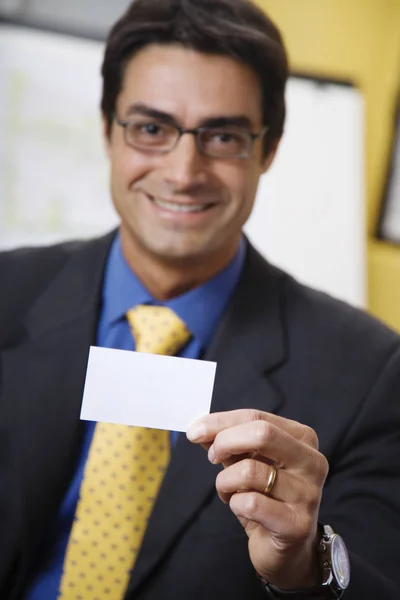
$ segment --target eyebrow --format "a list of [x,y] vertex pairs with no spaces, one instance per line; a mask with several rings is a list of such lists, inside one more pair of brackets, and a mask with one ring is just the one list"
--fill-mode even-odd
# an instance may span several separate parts
[[[245,115],[225,115],[208,117],[200,121],[198,127],[237,127],[251,130],[253,126],[250,118]],[[128,107],[126,114],[127,117],[138,115],[146,116],[157,119],[169,124],[178,125],[178,121],[172,114],[161,111],[142,103],[136,103]]]

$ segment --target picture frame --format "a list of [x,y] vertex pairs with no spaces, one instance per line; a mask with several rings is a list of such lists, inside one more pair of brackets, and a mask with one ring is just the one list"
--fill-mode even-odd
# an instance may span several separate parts
[[399,94],[395,111],[394,126],[394,132],[392,146],[388,168],[388,174],[386,180],[380,217],[378,227],[377,237],[382,240],[393,244],[400,245],[400,92]]

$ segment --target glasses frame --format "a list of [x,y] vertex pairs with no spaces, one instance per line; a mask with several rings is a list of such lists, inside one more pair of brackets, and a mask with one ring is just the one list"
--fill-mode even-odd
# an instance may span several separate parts
[[[223,128],[208,126],[203,126],[196,128],[185,128],[173,123],[167,123],[177,131],[177,136],[174,144],[169,149],[149,149],[129,143],[127,133],[129,126],[136,122],[135,119],[126,120],[120,119],[114,114],[114,119],[117,124],[123,128],[125,144],[129,147],[146,153],[157,154],[167,154],[176,148],[182,136],[186,134],[194,135],[196,142],[196,146],[199,153],[205,156],[218,159],[225,160],[236,158],[249,158],[251,154],[253,147],[255,141],[264,137],[270,127],[264,126],[259,132],[255,133],[248,131],[240,131],[249,138],[249,146],[247,151],[243,153],[229,156],[222,156],[213,154],[205,151],[202,145],[201,139],[201,135],[206,131],[214,130]],[[238,130],[241,128],[235,128],[235,126],[227,127],[227,132],[229,129]]]

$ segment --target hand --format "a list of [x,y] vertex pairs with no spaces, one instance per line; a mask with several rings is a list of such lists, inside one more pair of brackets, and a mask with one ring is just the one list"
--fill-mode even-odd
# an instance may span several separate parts
[[[321,572],[318,559],[318,516],[323,486],[328,472],[328,464],[326,458],[318,452],[318,439],[314,430],[297,422],[264,412],[246,409],[211,414],[196,421],[188,430],[187,436],[190,441],[200,444],[208,450],[208,458],[214,464],[222,464],[225,468],[216,477],[216,489],[221,500],[228,504],[243,526],[248,536],[250,558],[257,572],[267,581],[284,590],[302,589],[321,583]],[[264,493],[272,464],[277,468],[277,477],[270,493],[267,497]]]

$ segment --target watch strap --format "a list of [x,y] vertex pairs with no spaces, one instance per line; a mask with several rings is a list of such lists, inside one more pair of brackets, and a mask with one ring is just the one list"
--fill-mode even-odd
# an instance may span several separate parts
[[282,590],[268,583],[263,581],[264,588],[267,593],[267,598],[274,600],[331,600],[334,598],[338,599],[342,596],[333,596],[331,590],[320,585],[307,589],[288,591]]

